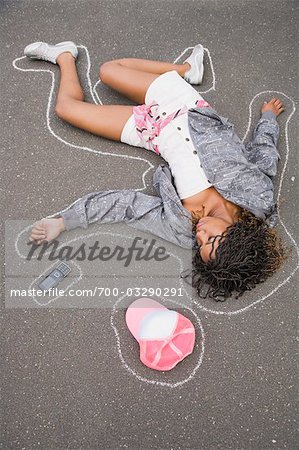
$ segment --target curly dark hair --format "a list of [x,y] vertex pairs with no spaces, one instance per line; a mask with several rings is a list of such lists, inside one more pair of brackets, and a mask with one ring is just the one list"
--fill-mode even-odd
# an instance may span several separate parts
[[[257,285],[273,275],[287,257],[281,238],[277,234],[276,230],[268,226],[265,221],[255,216],[247,210],[242,209],[236,222],[227,229],[220,237],[218,246],[216,250],[214,259],[210,258],[208,262],[204,262],[201,258],[198,245],[193,248],[192,269],[190,273],[192,281],[192,286],[196,288],[198,295],[202,298],[210,297],[217,301],[224,301],[235,292],[238,299],[245,291],[251,290]],[[199,218],[192,214],[193,232]],[[214,251],[214,240],[210,254]]]

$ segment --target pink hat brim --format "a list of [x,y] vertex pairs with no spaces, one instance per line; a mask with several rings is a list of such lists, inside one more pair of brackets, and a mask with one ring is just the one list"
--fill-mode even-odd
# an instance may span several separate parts
[[154,300],[149,298],[144,297],[136,300],[129,306],[126,312],[126,318],[125,316],[126,323],[130,331],[136,340],[139,342],[139,331],[140,325],[143,319],[147,314],[155,311],[158,309],[163,309],[163,310],[167,309],[166,307]]

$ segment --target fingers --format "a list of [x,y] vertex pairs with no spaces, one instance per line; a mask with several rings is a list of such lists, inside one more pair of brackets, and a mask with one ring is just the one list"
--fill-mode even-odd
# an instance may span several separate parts
[[46,233],[46,230],[41,226],[35,226],[32,230],[32,231],[34,230],[40,233]]
[[284,110],[284,106],[281,100],[277,98],[273,97],[269,102],[265,102],[263,107],[262,110],[262,111],[266,111],[268,110],[273,111],[276,116],[277,116],[283,112]]
[[45,243],[49,243],[48,242],[46,239],[42,239],[34,240],[33,238],[29,238],[28,246],[30,244],[31,244],[32,241],[35,245],[40,245]]
[[281,101],[277,98],[273,97],[270,101],[269,103],[274,103],[278,101],[279,102]]
[[35,233],[32,233],[29,238],[29,243],[33,242],[34,243],[38,245],[39,245],[44,242],[46,242],[46,235],[39,234]]
[[31,239],[35,240],[44,239],[46,238],[46,234],[43,232],[36,230],[32,230],[30,237]]
[[29,243],[32,242],[33,242],[38,245],[39,245],[44,242],[48,242],[46,240],[46,231],[44,219],[43,219],[40,221],[35,223],[33,226],[29,239]]
[[269,102],[269,103],[274,105],[274,106],[279,108],[282,107],[283,107],[283,105],[282,101],[277,98],[272,98]]
[[274,102],[274,104],[276,107],[280,107],[283,106],[282,102],[278,99],[277,98]]

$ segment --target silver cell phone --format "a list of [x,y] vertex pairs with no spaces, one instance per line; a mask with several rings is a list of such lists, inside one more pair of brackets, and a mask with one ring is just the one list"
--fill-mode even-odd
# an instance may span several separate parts
[[48,290],[57,286],[71,271],[71,268],[65,263],[60,263],[57,267],[52,270],[42,281],[38,283],[38,288],[43,291],[48,291]]

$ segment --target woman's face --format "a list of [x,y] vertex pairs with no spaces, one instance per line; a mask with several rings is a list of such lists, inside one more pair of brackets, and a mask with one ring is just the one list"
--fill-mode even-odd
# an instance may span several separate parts
[[[208,262],[209,259],[213,259],[215,256],[215,252],[219,244],[220,237],[227,229],[233,223],[218,217],[207,216],[201,219],[200,219],[196,226],[196,240],[200,248],[199,252],[201,257],[204,262]],[[212,249],[212,244],[214,240],[214,246],[212,254],[210,254]]]

